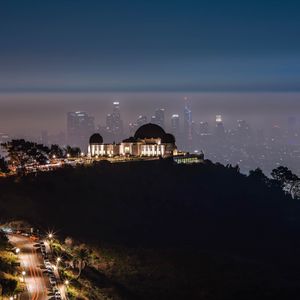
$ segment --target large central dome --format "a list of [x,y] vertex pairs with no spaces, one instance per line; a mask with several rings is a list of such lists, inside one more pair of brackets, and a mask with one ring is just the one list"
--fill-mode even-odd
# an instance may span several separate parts
[[92,135],[89,140],[89,144],[101,144],[103,143],[103,139],[101,135],[98,133],[96,133]]
[[142,125],[135,133],[134,138],[138,139],[153,138],[159,138],[163,139],[164,138],[166,134],[164,130],[164,129],[157,125],[156,124],[148,123],[149,124]]

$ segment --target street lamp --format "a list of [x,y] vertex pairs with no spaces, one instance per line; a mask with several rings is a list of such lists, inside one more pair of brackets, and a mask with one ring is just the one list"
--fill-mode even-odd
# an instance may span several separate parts
[[61,260],[61,259],[62,258],[58,257],[57,256],[56,263],[58,269],[59,264]]
[[65,280],[64,284],[67,286],[69,285],[69,280]]
[[51,252],[52,252],[52,245],[54,234],[51,232],[48,233],[49,244]]
[[16,248],[15,251],[16,254],[19,254],[20,252],[20,248]]
[[22,282],[26,281],[25,280],[26,271],[23,270],[21,273],[22,275]]

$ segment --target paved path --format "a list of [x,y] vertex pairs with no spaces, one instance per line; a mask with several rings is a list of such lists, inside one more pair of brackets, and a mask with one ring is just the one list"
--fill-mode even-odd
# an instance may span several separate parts
[[53,298],[54,300],[53,294],[51,297],[51,292],[49,280],[45,271],[41,254],[37,251],[36,243],[30,237],[26,237],[21,235],[15,235],[13,234],[8,236],[9,240],[13,246],[22,249],[18,255],[21,263],[21,268],[26,271],[25,281],[27,289],[27,292],[24,292],[21,296],[21,300],[45,300]]

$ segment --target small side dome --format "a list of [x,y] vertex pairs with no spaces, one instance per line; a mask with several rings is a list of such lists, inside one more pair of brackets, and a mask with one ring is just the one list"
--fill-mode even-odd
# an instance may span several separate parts
[[101,144],[103,143],[103,139],[101,135],[98,133],[96,133],[92,135],[89,140],[89,144]]
[[134,137],[136,139],[142,139],[159,138],[163,139],[165,135],[165,132],[163,128],[162,128],[158,125],[150,123],[143,125],[136,130]]
[[176,140],[173,134],[167,133],[166,133],[162,141],[164,143],[175,144]]

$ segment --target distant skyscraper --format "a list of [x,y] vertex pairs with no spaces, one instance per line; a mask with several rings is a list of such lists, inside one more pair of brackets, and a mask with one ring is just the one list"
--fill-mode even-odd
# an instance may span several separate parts
[[187,97],[185,97],[184,100],[185,100],[184,115],[184,140],[186,141],[185,143],[188,150],[191,150],[192,146],[192,112],[190,103]]
[[271,131],[271,141],[273,142],[277,142],[277,143],[282,141],[282,131],[279,125],[276,124],[272,126]]
[[177,139],[180,133],[180,122],[179,115],[177,114],[173,114],[171,118],[171,131],[175,136]]
[[110,134],[115,138],[119,138],[122,137],[123,133],[123,122],[121,118],[120,107],[120,103],[116,101],[114,102],[113,103],[113,111],[111,114],[107,114],[106,119],[106,131]]
[[209,126],[208,122],[200,122],[199,125],[199,133],[200,135],[204,135],[208,134],[209,130]]
[[222,116],[220,115],[216,115],[216,124],[215,133],[216,137],[221,139],[225,138],[225,130],[222,120]]
[[147,123],[147,116],[141,115],[140,115],[137,120],[136,125],[137,123],[137,127],[139,127]]
[[297,119],[294,117],[289,117],[288,120],[287,137],[288,144],[294,145],[299,143],[299,129],[297,126]]
[[132,123],[129,123],[129,129],[130,133],[134,133],[138,128],[145,124],[147,124],[147,116],[141,115],[137,118],[136,122]]
[[67,115],[67,131],[68,143],[72,146],[78,146],[84,151],[86,151],[87,143],[89,136],[93,133],[95,129],[94,122],[94,117],[90,116],[85,112],[81,111],[76,111],[78,112],[69,112]]
[[154,115],[152,116],[151,117],[151,123],[156,124],[156,116]]
[[8,142],[11,138],[10,137],[7,133],[0,133],[0,144]]
[[156,124],[162,127],[163,128],[165,128],[165,109],[157,109],[155,112],[155,120]]
[[251,130],[249,125],[246,121],[242,120],[238,120],[237,123],[238,123],[237,130],[237,134],[240,142],[241,140],[242,142],[250,138],[251,136]]
[[216,115],[216,123],[222,123],[222,116],[220,115]]
[[112,112],[113,120],[113,131],[115,135],[123,135],[123,122],[121,118],[120,107],[120,103],[115,101],[114,103],[113,101],[113,114]]
[[106,119],[106,129],[107,131],[112,132],[113,130],[113,118],[112,114],[107,114]]

